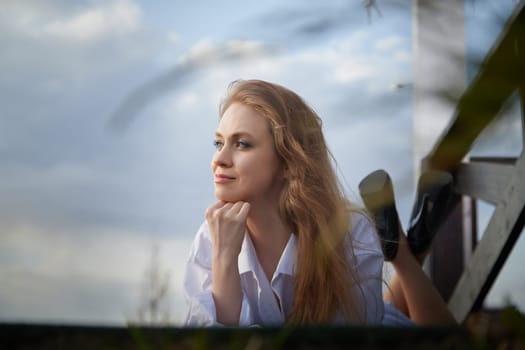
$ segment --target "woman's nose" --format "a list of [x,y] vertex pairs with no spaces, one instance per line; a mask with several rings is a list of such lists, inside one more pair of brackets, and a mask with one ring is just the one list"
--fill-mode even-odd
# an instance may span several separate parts
[[212,161],[214,165],[223,167],[227,167],[231,166],[232,162],[231,157],[231,152],[226,147],[222,147],[222,148],[217,150],[214,155]]

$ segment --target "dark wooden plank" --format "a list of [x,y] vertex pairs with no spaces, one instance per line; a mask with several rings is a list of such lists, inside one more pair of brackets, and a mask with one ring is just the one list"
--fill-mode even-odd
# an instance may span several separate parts
[[460,196],[454,196],[452,208],[445,221],[438,231],[432,245],[432,253],[430,256],[430,272],[433,283],[445,302],[449,300],[462,274],[464,265],[463,248],[463,204]]
[[497,206],[479,243],[461,277],[448,304],[451,311],[459,322],[463,322],[471,310],[482,303],[520,234],[525,222],[525,152],[523,151],[516,163],[511,177],[502,195],[501,201]]
[[504,190],[507,185],[513,170],[513,166],[506,164],[500,164],[484,162],[470,162],[468,163],[463,163],[459,166],[454,175],[455,187],[455,191],[460,194],[469,196],[477,199],[481,199],[496,205],[501,201]]
[[482,63],[478,74],[463,95],[457,105],[455,113],[451,123],[442,135],[428,156],[423,159],[422,169],[438,169],[450,171],[455,170],[470,149],[475,140],[488,124],[497,117],[498,113],[505,102],[519,87],[525,80],[525,60],[523,56],[525,51],[525,7],[523,3],[518,5],[515,13],[507,23],[506,27]]

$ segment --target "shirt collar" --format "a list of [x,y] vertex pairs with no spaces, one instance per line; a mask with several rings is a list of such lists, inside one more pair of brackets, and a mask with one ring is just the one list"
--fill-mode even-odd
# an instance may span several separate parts
[[[253,243],[247,231],[245,233],[240,253],[238,259],[239,274],[258,270],[260,267]],[[295,272],[295,253],[296,239],[295,234],[291,234],[286,246],[280,259],[274,274],[276,276],[279,274],[285,274],[293,276]]]
[[238,258],[238,262],[239,272],[241,274],[251,271],[255,271],[256,266],[258,265],[258,261],[253,243],[246,230],[244,237],[240,253]]
[[292,233],[282,254],[276,269],[275,275],[282,274],[286,274],[292,276],[295,274],[295,262],[296,258],[295,254],[296,248],[296,241],[295,243],[296,238],[295,234]]

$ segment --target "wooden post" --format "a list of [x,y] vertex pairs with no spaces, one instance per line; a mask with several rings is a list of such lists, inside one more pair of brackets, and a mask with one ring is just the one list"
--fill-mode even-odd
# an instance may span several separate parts
[[[416,182],[422,170],[421,160],[428,154],[442,132],[453,118],[455,106],[466,86],[466,73],[464,27],[464,0],[413,0],[414,89],[413,93],[414,103],[414,171]],[[444,227],[439,230],[434,241],[432,255],[428,260],[429,266],[425,266],[438,290],[446,301],[449,297],[463,270],[463,212],[472,208],[464,208],[461,198],[457,197],[455,203],[454,209]]]

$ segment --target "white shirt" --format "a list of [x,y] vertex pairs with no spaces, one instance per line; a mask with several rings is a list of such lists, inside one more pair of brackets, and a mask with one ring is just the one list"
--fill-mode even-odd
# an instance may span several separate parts
[[[291,234],[271,281],[268,280],[259,262],[250,236],[246,232],[238,259],[238,263],[242,293],[242,303],[240,315],[239,326],[276,326],[285,324],[285,317],[292,308],[294,296],[295,234]],[[189,326],[215,326],[220,325],[216,319],[216,312],[211,290],[212,266],[212,244],[208,226],[205,221],[200,227],[194,240],[186,266],[184,288],[186,298],[189,308],[185,323]],[[379,241],[375,230],[364,214],[354,213],[351,218],[353,243],[356,262],[354,268],[358,271],[366,306],[366,319],[368,325],[377,325],[382,323],[384,311],[384,306],[382,296],[382,278],[383,256]],[[342,322],[341,314],[334,318],[333,324]]]

